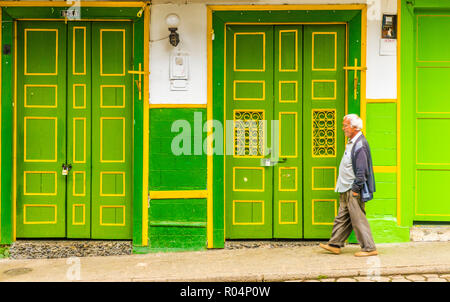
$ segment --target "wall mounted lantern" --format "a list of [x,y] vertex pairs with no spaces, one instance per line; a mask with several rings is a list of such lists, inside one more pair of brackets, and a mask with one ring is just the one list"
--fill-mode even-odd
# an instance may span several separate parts
[[168,26],[168,30],[170,31],[169,40],[170,44],[175,47],[177,46],[180,41],[179,36],[179,34],[177,32],[177,28],[179,24],[180,19],[179,19],[178,15],[174,14],[168,14],[166,18],[166,23]]

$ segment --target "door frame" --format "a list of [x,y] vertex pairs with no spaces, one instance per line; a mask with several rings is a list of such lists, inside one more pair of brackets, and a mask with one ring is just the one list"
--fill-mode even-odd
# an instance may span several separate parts
[[[358,66],[366,67],[367,23],[367,4],[359,4],[355,5],[239,5],[207,6],[207,107],[207,121],[208,125],[207,144],[207,248],[223,248],[225,243],[225,154],[216,154],[213,149],[214,133],[218,129],[214,129],[213,121],[217,121],[224,125],[225,117],[225,110],[224,93],[225,87],[224,60],[225,56],[224,43],[226,26],[233,24],[251,25],[266,24],[280,25],[293,24],[329,24],[342,23],[346,24],[346,65],[354,66],[354,60],[358,59]],[[360,114],[365,122],[366,92],[366,74],[363,70],[357,73],[360,79],[359,88],[354,86],[354,71],[346,71],[345,82],[345,114],[352,113]],[[355,88],[356,99],[351,97]],[[225,134],[223,144],[225,149]]]
[[[143,75],[133,75],[134,80],[142,79],[143,83],[140,94],[133,83],[133,122],[132,140],[133,144],[132,157],[132,241],[135,249],[148,245],[148,176],[149,124],[149,106],[148,102],[149,92],[149,56],[150,2],[105,2],[101,1],[91,2],[79,1],[81,18],[73,21],[131,21],[133,25],[133,36],[142,36],[142,39],[133,39],[134,70],[138,70],[141,65]],[[17,141],[16,124],[17,120],[16,95],[16,39],[17,21],[22,20],[51,21],[71,21],[61,17],[61,11],[71,7],[64,1],[0,1],[0,21],[4,21],[0,35],[1,45],[9,44],[11,51],[4,55],[2,50],[0,69],[2,76],[0,84],[0,118],[1,126],[0,137],[1,141],[0,156],[0,195],[1,199],[0,210],[0,243],[9,244],[16,240],[16,155]]]

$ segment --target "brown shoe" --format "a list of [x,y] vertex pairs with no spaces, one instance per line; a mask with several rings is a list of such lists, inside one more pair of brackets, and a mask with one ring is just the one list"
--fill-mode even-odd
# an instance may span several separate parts
[[354,254],[354,256],[359,257],[374,256],[378,255],[378,254],[377,250],[373,250],[375,251],[365,252],[367,251],[361,251]]
[[321,243],[318,245],[322,248],[335,254],[340,254],[340,248],[336,247],[333,247],[327,244],[326,245]]

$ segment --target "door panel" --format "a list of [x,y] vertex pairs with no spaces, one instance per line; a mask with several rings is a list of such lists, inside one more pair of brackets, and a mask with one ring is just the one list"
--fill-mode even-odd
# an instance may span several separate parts
[[448,130],[450,126],[450,90],[448,86],[450,75],[450,63],[449,40],[440,38],[447,35],[450,28],[450,13],[441,11],[439,15],[426,13],[417,14],[415,29],[416,27],[415,87],[415,106],[413,127],[414,131],[411,135],[415,155],[411,177],[414,181],[414,208],[413,221],[425,221],[446,222],[450,221],[450,197],[446,194],[442,194],[442,190],[436,188],[446,188],[450,181],[450,155],[448,151],[450,146],[450,136]]
[[133,88],[132,77],[128,72],[132,67],[132,27],[130,22],[94,22],[92,26],[92,162],[92,238],[101,239],[131,239],[132,163],[132,112]]
[[225,192],[226,220],[226,238],[272,238],[272,168],[261,166],[261,159],[270,156],[263,146],[271,144],[270,137],[271,125],[263,120],[272,120],[273,114],[273,26],[228,26],[226,42],[228,46],[226,50],[226,120],[234,124],[233,130],[226,135],[233,135],[229,139],[233,140],[232,155],[226,155],[226,180],[227,186]]
[[72,168],[68,176],[67,205],[67,238],[91,238],[91,151],[91,67],[91,22],[70,22],[68,25],[68,72],[67,97],[68,101],[67,110],[67,162],[71,164]]
[[303,47],[302,26],[275,26],[275,34],[274,43],[275,47],[274,66],[274,120],[278,120],[278,131],[275,131],[278,150],[274,147],[274,153],[278,154],[279,162],[273,166],[274,172],[274,193],[273,210],[274,214],[273,221],[274,238],[301,238],[303,221],[302,208],[302,104],[302,69]]
[[65,163],[66,119],[66,29],[64,22],[18,22],[17,35],[17,165],[17,191],[16,199],[17,222],[16,237],[66,237],[66,205],[65,201],[66,187],[66,176],[61,175],[61,165]]
[[345,61],[345,25],[309,25],[304,27],[304,70],[303,95],[304,143],[303,147],[304,169],[304,238],[329,238],[338,207],[338,193],[334,192],[340,160],[341,160],[345,142],[341,124],[345,109],[344,73],[343,68]]

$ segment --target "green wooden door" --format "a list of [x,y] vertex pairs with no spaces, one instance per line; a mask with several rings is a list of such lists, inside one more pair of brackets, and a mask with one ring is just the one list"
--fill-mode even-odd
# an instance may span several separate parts
[[[337,169],[344,144],[344,136],[337,126],[342,120],[345,108],[344,91],[345,26],[335,25],[319,26],[279,25],[273,26],[228,26],[226,32],[226,121],[235,125],[226,134],[226,141],[232,140],[233,144],[228,143],[225,161],[225,186],[226,238],[329,238],[338,200],[334,187]],[[253,127],[248,121],[266,120],[266,127]]]
[[16,178],[17,176],[16,237],[66,237],[66,179],[61,174],[61,165],[66,162],[66,27],[64,22],[19,22],[17,30],[17,150],[16,158],[17,164]]
[[132,114],[133,102],[133,88],[132,77],[127,71],[133,69],[132,60],[132,26],[130,22],[125,23],[107,22],[93,22],[92,27],[92,149],[92,238],[113,239],[130,239],[132,235],[131,221],[132,187],[132,132],[133,118]]
[[67,178],[68,185],[67,190],[67,237],[72,238],[91,238],[91,182],[92,178],[91,173],[91,133],[92,129],[91,114],[92,110],[91,97],[91,60],[92,56],[91,47],[91,22],[70,22],[68,25],[68,50],[67,54],[68,58],[67,62],[68,70],[67,101],[67,162],[71,164],[72,168]]
[[[131,44],[132,40],[132,27],[130,22],[70,22],[66,24],[58,22],[19,22],[18,31],[17,134],[17,237],[52,237],[114,239],[131,239],[132,109],[133,88],[131,75],[127,73],[132,66]],[[67,176],[62,175],[62,164],[73,166]]]
[[302,182],[302,113],[302,77],[303,31],[302,26],[274,26],[275,35],[274,44],[275,55],[274,66],[274,113],[273,120],[278,121],[278,131],[274,131],[274,140],[279,143],[273,144],[273,155],[274,161],[279,161],[273,167],[273,188],[274,192],[273,199],[273,238],[301,238],[303,229]]
[[412,108],[416,109],[411,113],[415,120],[402,132],[406,133],[413,129],[408,139],[411,143],[410,148],[413,153],[411,166],[411,173],[403,173],[401,177],[407,177],[414,181],[411,185],[414,189],[410,197],[414,199],[413,220],[418,222],[439,221],[446,222],[450,221],[450,197],[445,193],[445,189],[450,183],[450,155],[449,151],[450,143],[448,130],[450,126],[450,92],[448,84],[450,80],[450,41],[447,37],[450,29],[450,14],[446,11],[426,12],[417,12],[417,16],[414,21],[415,44],[415,72],[411,77],[411,81],[415,77],[414,84],[410,87],[416,97]]
[[345,25],[309,25],[304,27],[304,62],[303,103],[304,143],[303,147],[304,193],[303,201],[304,213],[304,238],[330,238],[333,222],[339,207],[339,196],[334,191],[338,173],[338,169],[344,149],[345,139],[341,124],[345,110],[345,82],[343,69],[345,61]]

